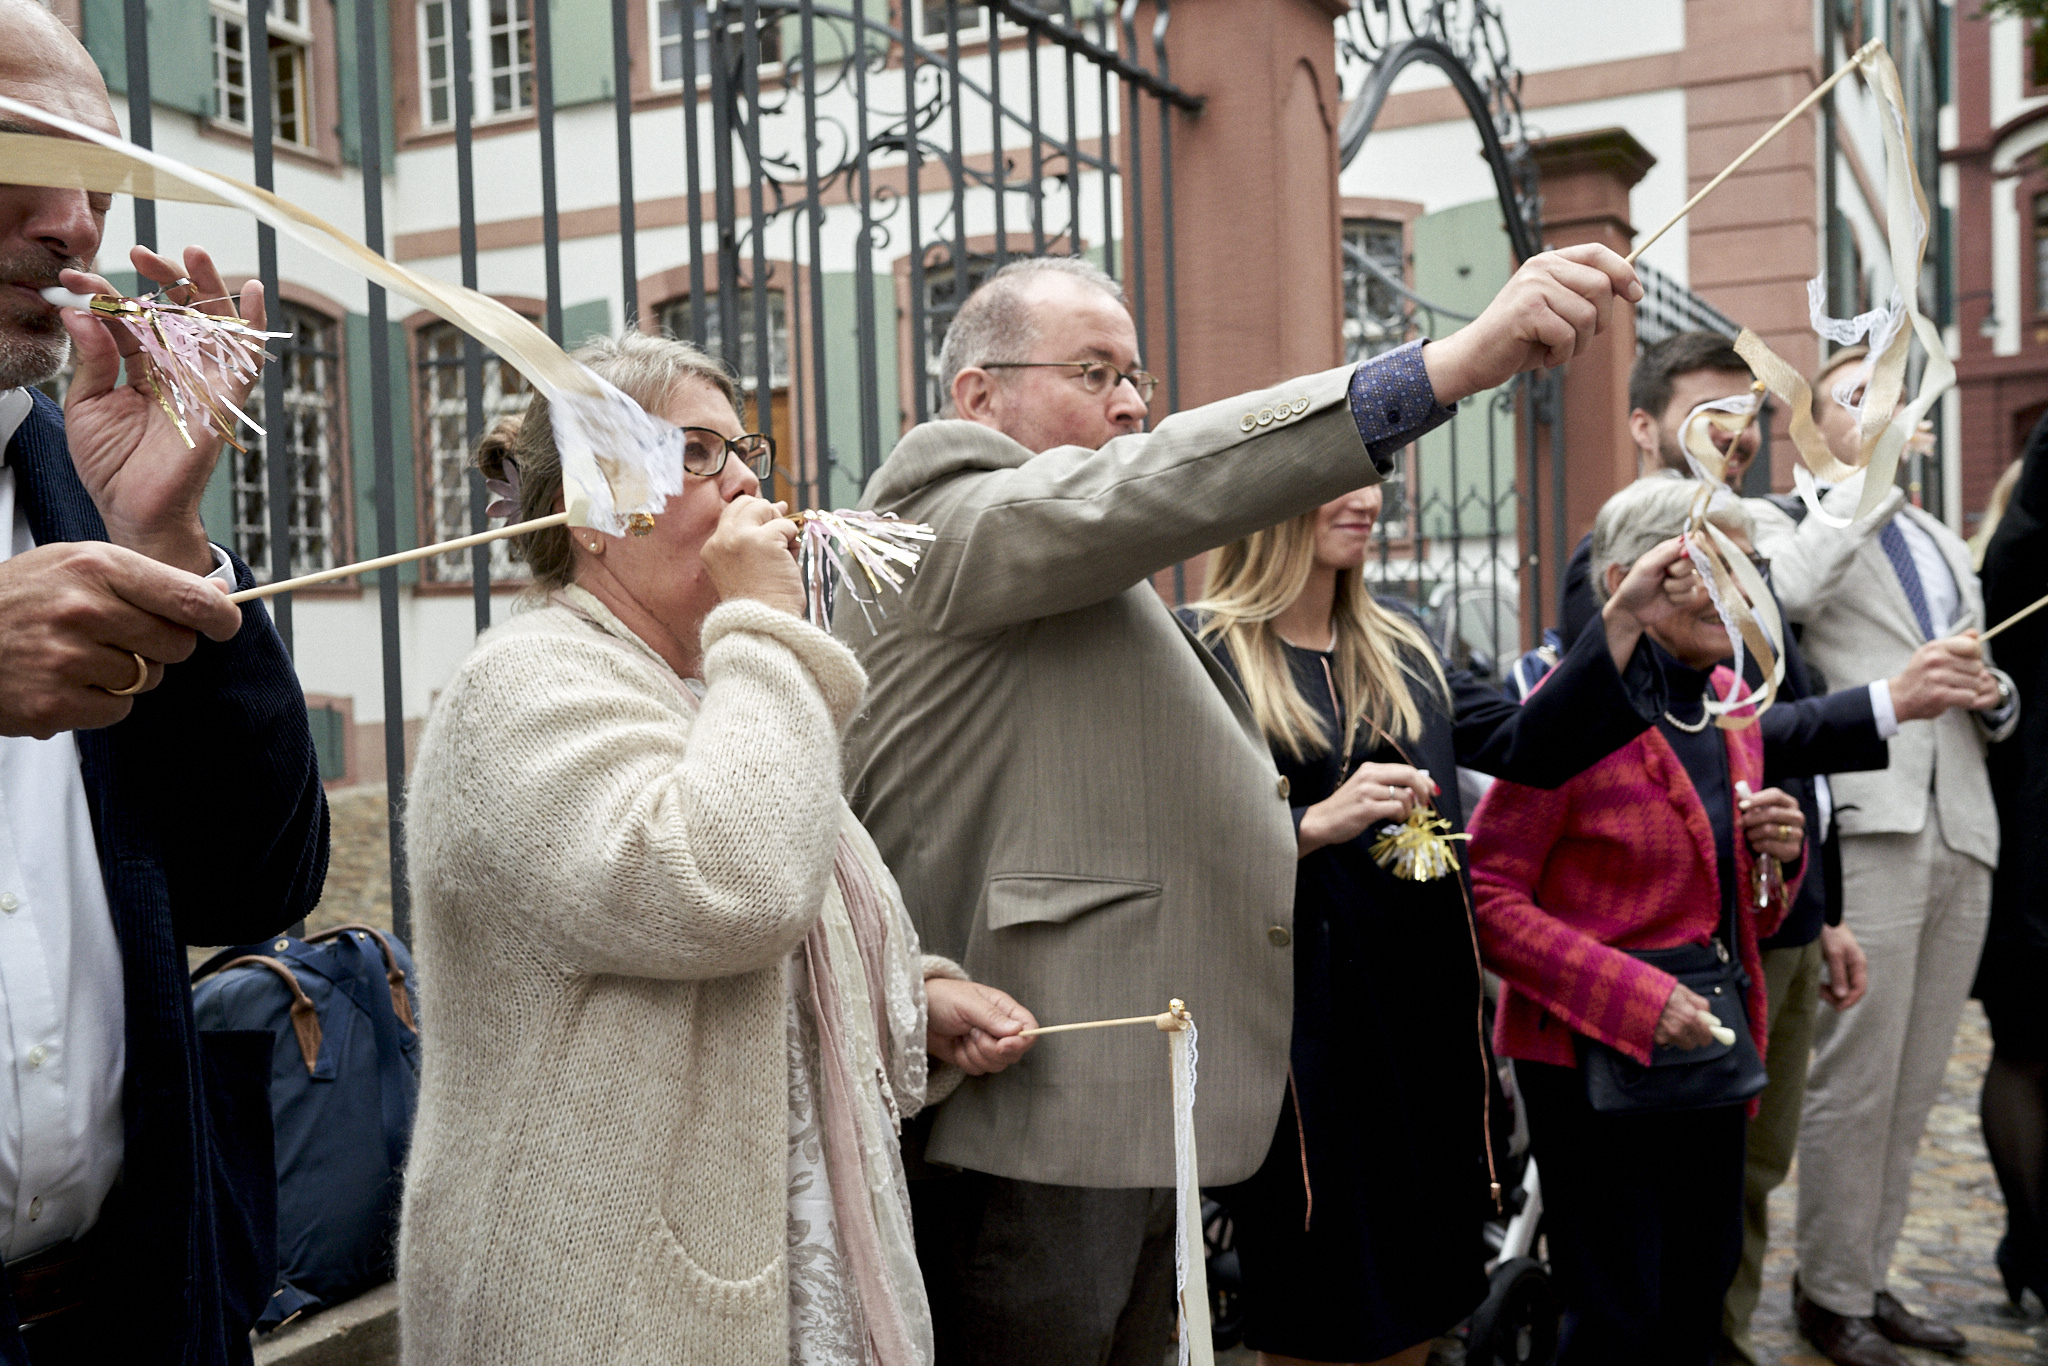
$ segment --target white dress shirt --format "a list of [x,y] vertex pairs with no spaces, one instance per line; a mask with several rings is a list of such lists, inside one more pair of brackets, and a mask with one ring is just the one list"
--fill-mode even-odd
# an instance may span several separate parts
[[[121,1106],[125,1046],[122,961],[100,868],[74,733],[65,732],[45,740],[0,735],[0,1080],[0,1254],[8,1262],[82,1234],[92,1226],[121,1169],[124,1140]],[[27,552],[35,545],[3,449],[32,407],[26,390],[0,392],[0,524],[11,528],[0,559]]]
[[[119,947],[103,882],[74,733],[65,732],[44,740],[0,735],[0,1261],[14,1261],[90,1230],[121,1169],[124,1144],[122,1098],[125,1046],[124,976]],[[11,531],[0,547],[0,561],[30,551],[35,545],[4,450],[33,407],[27,390],[0,390],[0,524]],[[229,558],[216,547],[216,577],[232,584]]]

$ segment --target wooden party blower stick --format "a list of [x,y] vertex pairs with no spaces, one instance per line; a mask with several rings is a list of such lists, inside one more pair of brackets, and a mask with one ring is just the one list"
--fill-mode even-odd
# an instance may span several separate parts
[[2003,631],[2048,605],[2048,594],[2009,616],[1983,633],[1979,638],[1979,644],[1988,642]]
[[1865,44],[1842,66],[1796,105],[1740,155],[1697,192],[1674,214],[1653,232],[1625,258],[1631,266],[1654,243],[1680,221],[1710,193],[1742,166],[1850,73],[1862,67],[1882,45],[1881,40],[1873,38]]
[[329,569],[236,592],[230,595],[230,601],[237,603],[268,597],[306,587],[463,549],[511,536],[568,524],[570,514],[563,512],[377,558]]

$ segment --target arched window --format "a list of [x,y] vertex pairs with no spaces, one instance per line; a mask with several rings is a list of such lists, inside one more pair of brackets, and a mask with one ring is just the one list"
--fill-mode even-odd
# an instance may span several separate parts
[[[421,535],[435,542],[471,534],[471,452],[464,373],[464,335],[450,323],[437,320],[419,328],[414,337],[420,467],[424,484]],[[483,419],[486,429],[503,416],[524,413],[531,391],[529,383],[509,364],[487,352],[483,355]],[[420,562],[423,582],[464,583],[471,577],[471,560],[467,554],[433,556]],[[492,581],[516,581],[527,576],[511,557],[507,540],[491,542]]]
[[271,579],[271,510],[270,459],[279,458],[287,464],[288,528],[291,573],[298,576],[347,561],[346,446],[342,416],[342,332],[336,319],[287,300],[280,305],[280,319],[292,335],[281,344],[278,361],[283,377],[283,412],[274,414],[263,409],[264,387],[260,382],[252,396],[250,411],[266,429],[266,437],[244,432],[245,451],[230,450],[234,545],[261,582]]

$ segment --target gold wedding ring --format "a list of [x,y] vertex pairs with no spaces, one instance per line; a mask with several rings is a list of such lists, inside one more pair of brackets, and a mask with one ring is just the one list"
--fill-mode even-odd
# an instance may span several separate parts
[[130,651],[137,665],[137,674],[133,683],[123,688],[108,688],[103,685],[97,685],[112,696],[124,697],[136,695],[142,691],[148,682],[149,674],[149,661],[138,652]]
[[1781,841],[1789,841],[1792,837],[1792,829],[1787,825],[1781,824],[1779,827],[1779,837]]

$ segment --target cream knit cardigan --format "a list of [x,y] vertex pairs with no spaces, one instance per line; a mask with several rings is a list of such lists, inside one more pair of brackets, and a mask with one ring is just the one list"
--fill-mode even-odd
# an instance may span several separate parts
[[526,611],[481,638],[436,706],[422,735],[407,806],[425,1060],[398,1242],[404,1360],[412,1366],[584,1366],[663,1363],[780,1366],[788,1357],[786,960],[817,916],[831,871],[841,810],[839,732],[860,701],[865,677],[847,649],[800,619],[745,599],[717,607],[703,627],[706,692],[693,720],[665,664],[586,594],[570,591],[603,631],[557,604]]

